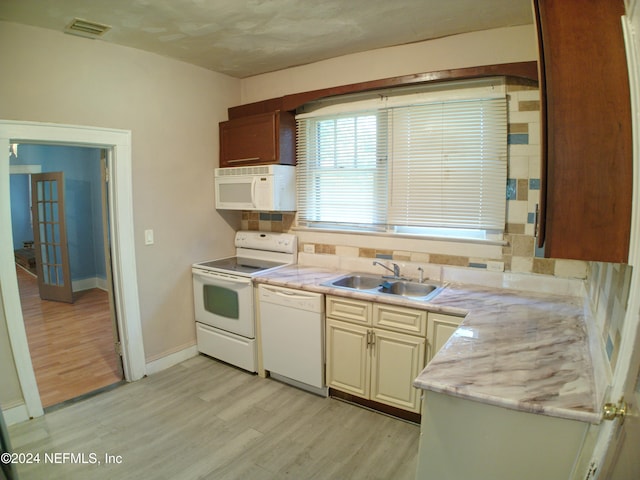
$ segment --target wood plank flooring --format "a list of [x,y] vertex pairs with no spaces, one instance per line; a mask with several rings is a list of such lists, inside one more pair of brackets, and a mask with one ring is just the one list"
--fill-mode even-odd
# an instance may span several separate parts
[[[46,416],[9,427],[14,452],[38,454],[65,452],[89,456],[92,452],[102,464],[57,464],[45,463],[17,466],[22,479],[167,479],[254,480],[284,479],[307,480],[338,479],[386,479],[401,480],[414,479],[420,427],[333,399],[322,398],[270,379],[263,379],[204,356],[198,356],[164,371],[46,414]],[[121,463],[105,464],[105,454],[121,459]]]
[[97,289],[88,290],[74,293],[75,302],[71,304],[40,300],[36,278],[16,265],[23,314],[31,358],[42,403],[45,408],[115,383],[122,379],[118,358],[115,353],[112,327],[107,292]]

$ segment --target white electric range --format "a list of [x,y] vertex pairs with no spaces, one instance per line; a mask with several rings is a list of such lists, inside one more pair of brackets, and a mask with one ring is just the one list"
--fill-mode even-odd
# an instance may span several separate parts
[[238,231],[235,236],[236,256],[192,264],[195,315],[198,350],[202,353],[252,372],[257,372],[257,358],[255,332],[254,298],[252,277],[283,266],[296,263],[297,257],[297,236],[289,234],[248,231]]

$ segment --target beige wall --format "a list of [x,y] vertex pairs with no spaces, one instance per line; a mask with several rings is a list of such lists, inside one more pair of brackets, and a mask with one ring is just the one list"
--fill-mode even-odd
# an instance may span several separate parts
[[311,64],[247,78],[242,80],[242,103],[248,103],[300,92],[341,85],[410,74],[485,65],[537,60],[538,56],[536,31],[533,25],[526,25],[457,35],[408,45],[379,49],[357,54],[348,55]]
[[[150,53],[28,26],[0,22],[0,56],[4,71],[0,79],[0,118],[5,119],[95,126],[131,130],[134,222],[137,272],[145,358],[150,361],[195,344],[190,263],[233,253],[233,234],[239,223],[237,216],[223,217],[215,210],[213,200],[213,170],[218,164],[218,122],[227,119],[226,108],[240,103],[240,82],[236,79]],[[154,229],[155,245],[144,246],[144,229]],[[5,372],[0,370],[4,385]]]

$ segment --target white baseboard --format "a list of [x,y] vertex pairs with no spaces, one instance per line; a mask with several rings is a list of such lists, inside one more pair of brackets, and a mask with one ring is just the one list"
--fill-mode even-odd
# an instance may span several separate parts
[[90,290],[88,289],[98,288],[103,290],[107,290],[107,280],[99,277],[93,277],[84,279],[72,281],[72,288],[74,292],[79,291]]
[[197,345],[193,345],[186,348],[159,358],[150,362],[146,363],[146,374],[149,375],[159,372],[198,355]]
[[29,420],[29,416],[25,403],[17,406],[5,409],[4,408],[2,412],[6,425],[9,426]]

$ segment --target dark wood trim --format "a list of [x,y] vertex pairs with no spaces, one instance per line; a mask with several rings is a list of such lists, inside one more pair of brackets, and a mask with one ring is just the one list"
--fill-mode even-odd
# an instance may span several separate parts
[[538,85],[538,66],[536,61],[523,62],[500,64],[445,70],[407,75],[363,82],[339,86],[293,94],[229,108],[228,113],[230,119],[277,110],[293,111],[308,102],[331,96],[354,93],[387,88],[425,83],[498,76],[506,76],[518,79],[525,84]]
[[231,107],[228,110],[228,116],[229,120],[232,120],[252,115],[271,113],[275,111],[283,111],[282,104],[283,97],[279,97],[257,102]]
[[407,411],[394,407],[370,400],[359,397],[331,388],[329,388],[329,396],[335,398],[336,398],[374,410],[420,425],[421,420],[421,414]]

